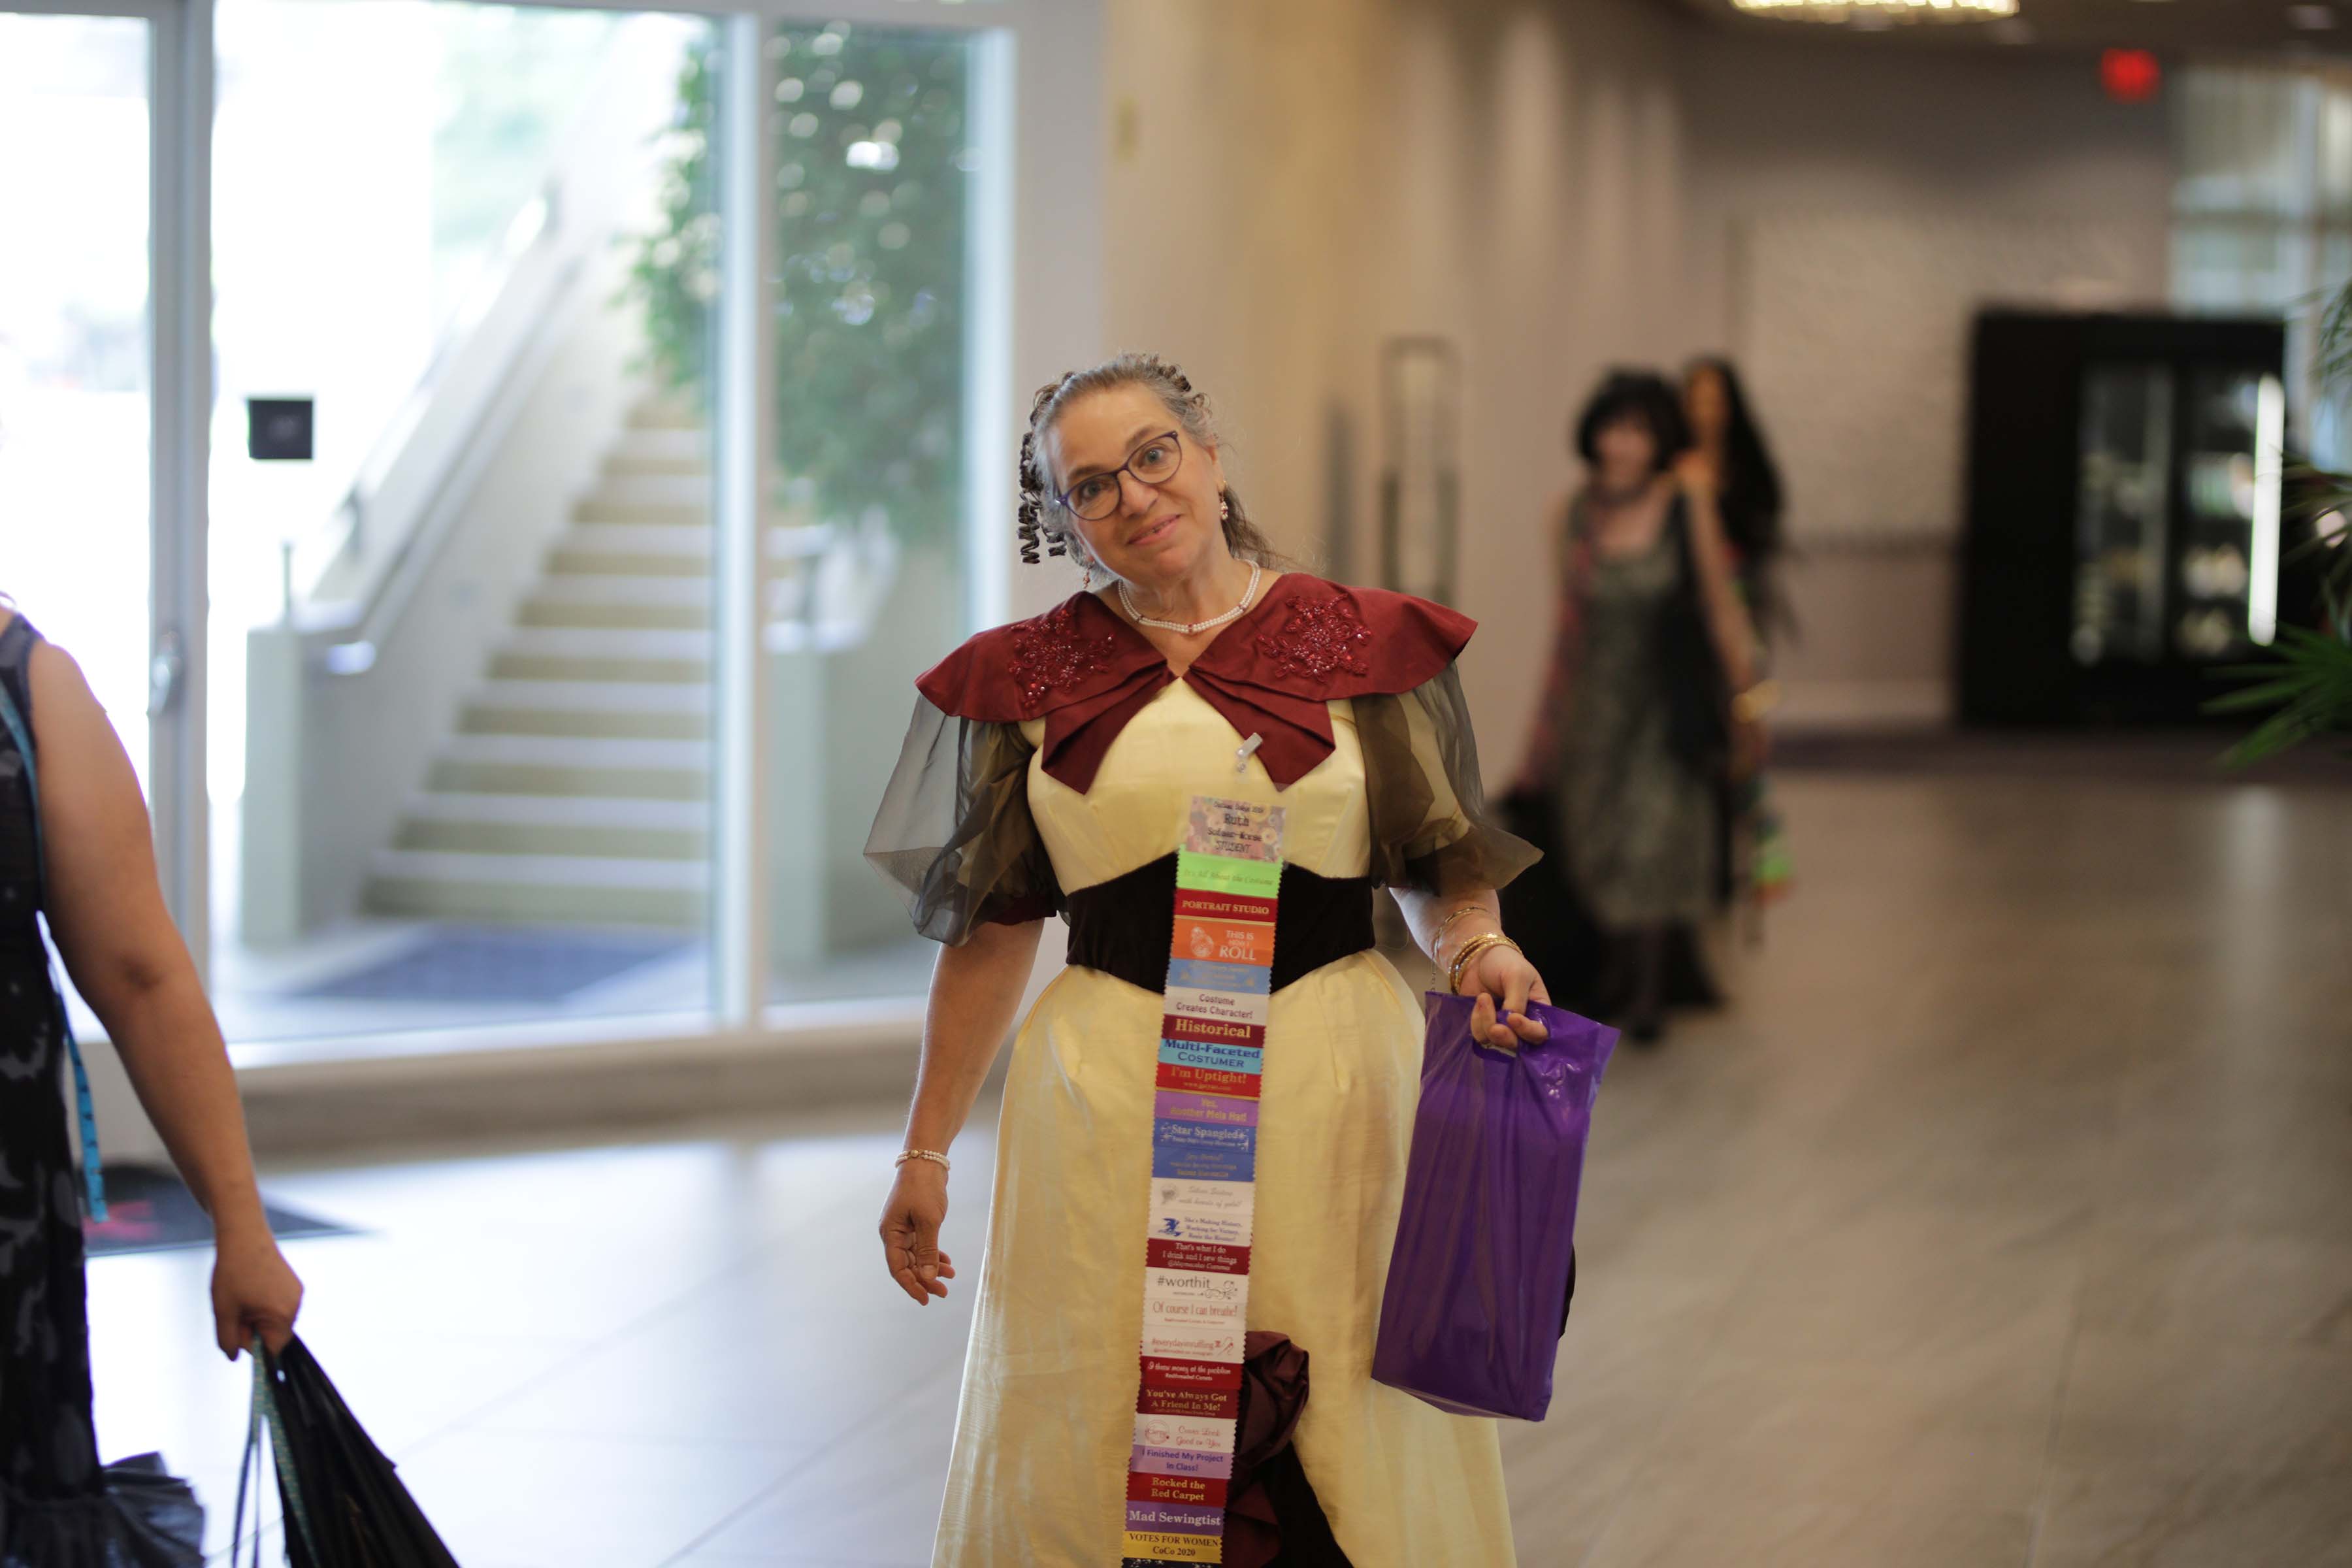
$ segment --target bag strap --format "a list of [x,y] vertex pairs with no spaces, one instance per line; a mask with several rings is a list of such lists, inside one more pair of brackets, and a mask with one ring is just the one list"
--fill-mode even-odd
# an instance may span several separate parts
[[254,1360],[254,1376],[249,1405],[248,1427],[239,1468],[237,1491],[232,1521],[232,1542],[227,1568],[240,1568],[248,1493],[255,1499],[254,1568],[260,1568],[261,1535],[259,1488],[261,1459],[260,1436],[266,1392],[266,1374],[261,1362],[262,1343],[257,1333],[251,1347]]
[[[57,1005],[58,1022],[65,1041],[74,1082],[86,1199],[89,1218],[103,1223],[108,1217],[101,1158],[89,1079],[53,962],[49,963],[51,987]],[[45,839],[43,836],[37,765],[29,729],[5,681],[0,679],[0,721],[22,760],[32,807],[37,904],[45,912],[49,905]]]
[[249,1480],[253,1483],[255,1537],[253,1564],[259,1568],[262,1534],[260,1485],[264,1464],[261,1438],[265,1428],[268,1435],[268,1461],[274,1463],[289,1522],[299,1534],[313,1562],[323,1562],[287,1438],[285,1419],[277,1404],[274,1381],[275,1363],[258,1332],[248,1346],[253,1367],[253,1387],[246,1445],[240,1469],[228,1568],[237,1568],[244,1530]]

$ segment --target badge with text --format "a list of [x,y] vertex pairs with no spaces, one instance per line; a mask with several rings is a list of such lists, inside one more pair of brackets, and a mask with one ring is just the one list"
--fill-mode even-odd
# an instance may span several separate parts
[[1224,1489],[1231,1475],[1247,1308],[1264,1041],[1271,1013],[1271,977],[1286,816],[1280,806],[1204,796],[1192,801],[1179,851],[1175,916],[1158,1056],[1139,1372],[1121,1562],[1129,1568],[1223,1562]]

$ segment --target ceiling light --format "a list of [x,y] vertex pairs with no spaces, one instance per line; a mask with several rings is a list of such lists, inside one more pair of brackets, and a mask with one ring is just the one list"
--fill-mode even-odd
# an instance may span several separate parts
[[1781,19],[1853,24],[1867,28],[1899,21],[1973,21],[2014,16],[2019,9],[2019,0],[1731,0],[1738,8],[1750,14]]

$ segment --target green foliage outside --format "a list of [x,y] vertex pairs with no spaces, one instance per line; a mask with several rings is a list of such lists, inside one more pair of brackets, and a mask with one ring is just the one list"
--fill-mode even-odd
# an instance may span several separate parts
[[[2215,712],[2266,712],[2268,717],[2228,754],[2227,761],[2243,766],[2314,740],[2352,734],[2352,536],[2317,532],[2298,553],[2322,557],[2322,626],[2282,626],[2270,658],[2225,672],[2249,684],[2208,706]],[[2352,282],[2334,298],[2323,321],[2315,377],[2326,387],[2352,391]],[[2352,517],[2352,475],[2305,466],[2292,476],[2300,499],[2299,514],[2306,521]]]
[[[773,97],[766,117],[774,143],[776,458],[785,474],[809,487],[820,519],[855,522],[879,511],[905,545],[952,551],[959,539],[965,305],[967,44],[957,37],[838,24],[776,28],[767,38]],[[711,149],[719,66],[716,45],[686,64],[662,195],[663,224],[638,242],[628,290],[645,310],[651,366],[667,384],[700,403],[704,400],[718,262]]]

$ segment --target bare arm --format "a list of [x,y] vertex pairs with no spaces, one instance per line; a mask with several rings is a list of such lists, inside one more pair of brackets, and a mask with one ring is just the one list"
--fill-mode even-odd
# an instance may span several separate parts
[[146,811],[131,764],[76,664],[61,650],[40,643],[29,665],[40,774],[49,922],[68,973],[108,1030],[142,1102],[194,1194],[215,1222],[217,1251],[215,1303],[223,1350],[233,1355],[252,1331],[260,1331],[274,1349],[283,1345],[299,1304],[299,1286],[278,1255],[257,1194],[240,1101],[220,1030],[159,889]]
[[[992,1064],[1011,1027],[1032,971],[1044,921],[1015,925],[981,924],[962,945],[943,947],[931,980],[923,1044],[903,1147],[946,1154],[969,1116]],[[892,1279],[919,1305],[948,1293],[945,1281],[956,1274],[951,1260],[937,1245],[947,1209],[947,1170],[934,1162],[912,1159],[900,1166],[879,1227]]]
[[1690,519],[1690,542],[1710,633],[1732,691],[1744,691],[1756,683],[1754,628],[1739,593],[1712,480],[1698,465],[1685,464],[1680,470]]

